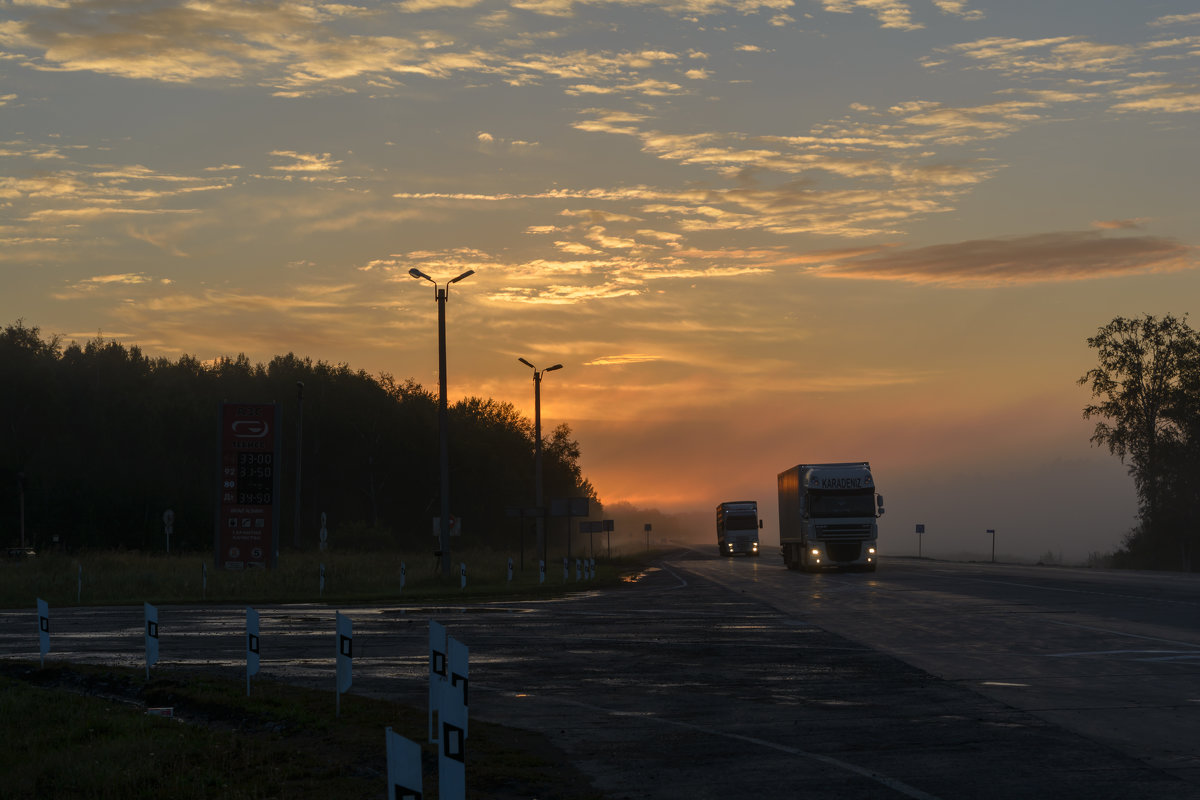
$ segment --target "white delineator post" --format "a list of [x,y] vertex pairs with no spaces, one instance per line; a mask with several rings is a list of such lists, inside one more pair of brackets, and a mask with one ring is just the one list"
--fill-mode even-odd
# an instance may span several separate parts
[[394,732],[390,726],[385,729],[387,761],[387,800],[415,800],[423,796],[420,745]]
[[335,611],[337,645],[336,676],[337,690],[336,715],[340,717],[340,695],[349,690],[352,684],[353,634],[351,619]]
[[43,669],[45,665],[45,660],[50,648],[49,631],[49,618],[48,604],[40,598],[36,600],[39,620],[39,647],[41,663]]
[[443,684],[447,681],[446,631],[443,625],[431,619],[429,625],[429,710],[428,741],[432,743],[439,741],[441,717],[440,711]]
[[156,607],[148,603],[144,603],[144,617],[145,621],[144,630],[146,670],[147,681],[150,677],[150,668],[157,662],[159,655],[159,639],[158,612]]
[[247,696],[250,696],[251,686],[251,677],[258,674],[260,666],[259,635],[259,613],[251,607],[246,607],[246,680]]
[[443,695],[441,703],[441,735],[439,741],[439,800],[465,800],[466,794],[465,763],[465,749],[468,731],[469,650],[466,645],[449,636],[447,642],[449,679],[443,684]]

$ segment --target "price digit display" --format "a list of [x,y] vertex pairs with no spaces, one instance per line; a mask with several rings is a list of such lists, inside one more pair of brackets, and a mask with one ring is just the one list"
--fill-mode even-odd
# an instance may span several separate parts
[[274,472],[273,467],[274,457],[272,453],[238,453],[237,488],[237,503],[242,504],[251,504],[262,505],[271,503],[274,483]]

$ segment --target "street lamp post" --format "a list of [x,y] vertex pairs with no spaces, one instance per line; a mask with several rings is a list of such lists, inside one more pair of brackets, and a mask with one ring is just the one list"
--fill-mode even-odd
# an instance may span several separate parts
[[519,361],[532,369],[535,392],[535,505],[539,510],[536,518],[537,530],[537,548],[541,555],[542,562],[546,560],[545,514],[543,484],[543,464],[540,407],[540,386],[543,374],[550,371],[561,369],[563,364],[556,364],[539,371],[533,364],[522,357]]
[[992,543],[992,549],[991,562],[994,563],[995,561],[995,529],[987,529],[987,533],[991,535]]
[[439,367],[439,418],[440,484],[440,547],[442,571],[443,576],[449,577],[451,568],[449,537],[450,528],[449,515],[448,413],[447,406],[445,308],[449,285],[460,281],[475,273],[469,270],[448,281],[443,287],[438,287],[437,281],[415,268],[410,268],[409,273],[412,277],[429,281],[435,285],[435,296],[438,306]]
[[19,503],[19,517],[20,541],[22,550],[24,550],[26,542],[25,531],[24,496],[24,488],[25,474],[22,470],[18,475]]
[[296,439],[296,459],[293,528],[293,547],[299,549],[301,543],[300,522],[301,488],[302,430],[304,382],[297,381],[297,416]]

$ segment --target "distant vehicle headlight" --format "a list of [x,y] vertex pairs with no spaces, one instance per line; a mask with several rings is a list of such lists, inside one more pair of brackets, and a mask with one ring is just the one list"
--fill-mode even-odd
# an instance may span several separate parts
[[872,547],[871,547],[869,548],[868,549],[868,553],[872,555],[876,554],[876,548]]
[[819,556],[820,554],[820,550],[816,548],[815,548],[811,550],[811,554],[815,556]]

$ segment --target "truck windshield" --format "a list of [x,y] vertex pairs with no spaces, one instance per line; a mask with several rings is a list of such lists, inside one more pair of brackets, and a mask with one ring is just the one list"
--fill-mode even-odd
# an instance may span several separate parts
[[757,530],[757,520],[755,516],[751,515],[729,515],[725,517],[725,530]]
[[811,517],[862,517],[875,515],[874,491],[834,492],[811,491],[809,498],[809,512]]

